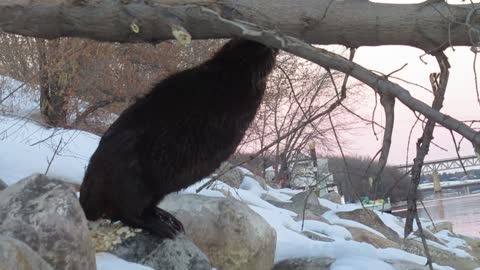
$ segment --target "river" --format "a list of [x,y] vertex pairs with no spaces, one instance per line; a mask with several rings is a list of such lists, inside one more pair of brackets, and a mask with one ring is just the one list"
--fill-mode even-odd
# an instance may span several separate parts
[[[453,197],[448,197],[439,193],[433,198],[423,202],[427,211],[423,207],[419,202],[418,209],[421,218],[429,218],[428,213],[433,220],[445,220],[450,221],[453,225],[453,229],[455,233],[470,235],[480,237],[480,194],[476,194]],[[403,216],[404,218],[406,209],[394,210],[394,215]]]

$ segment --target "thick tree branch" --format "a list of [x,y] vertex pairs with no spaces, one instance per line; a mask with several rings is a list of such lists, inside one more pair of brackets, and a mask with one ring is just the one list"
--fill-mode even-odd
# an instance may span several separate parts
[[156,42],[176,38],[187,43],[190,37],[199,39],[232,37],[237,32],[223,23],[222,18],[241,24],[253,24],[266,29],[271,29],[316,44],[339,44],[350,47],[386,45],[408,45],[429,51],[443,47],[461,45],[470,46],[478,37],[472,37],[472,27],[478,27],[479,14],[471,12],[472,8],[471,4],[459,5],[449,5],[443,1],[396,5],[353,0],[338,1],[326,0],[321,1],[305,0],[259,0],[255,1],[243,0],[210,0],[206,1],[192,0],[172,0],[126,1],[110,0],[97,1],[89,0],[3,0],[0,4],[0,28],[5,32],[42,38],[81,37],[114,42]]

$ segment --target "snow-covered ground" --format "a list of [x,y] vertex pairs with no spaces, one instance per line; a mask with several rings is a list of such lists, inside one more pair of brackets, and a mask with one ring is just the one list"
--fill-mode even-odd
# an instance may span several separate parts
[[[264,218],[277,231],[277,241],[275,261],[291,258],[311,256],[321,256],[335,258],[336,260],[331,267],[332,270],[393,269],[385,260],[401,260],[414,262],[418,264],[425,264],[426,259],[395,248],[378,249],[369,244],[352,241],[350,232],[340,225],[347,225],[366,229],[384,238],[381,233],[354,221],[339,218],[335,213],[341,211],[350,211],[361,206],[356,205],[341,205],[320,198],[319,203],[331,210],[323,215],[332,225],[323,222],[307,220],[305,224],[305,229],[318,234],[333,238],[334,242],[322,242],[312,240],[301,234],[301,223],[292,219],[296,214],[292,212],[275,206],[266,201],[261,199],[262,194],[266,193],[280,201],[287,201],[298,191],[286,189],[275,189],[270,187],[265,191],[252,177],[246,176],[240,188],[235,189],[221,182],[217,182],[214,190],[203,189],[200,195],[223,197],[224,195],[217,189],[226,189],[236,199],[244,201],[252,209]],[[62,178],[75,183],[81,183],[86,166],[91,155],[98,145],[99,137],[86,132],[75,130],[53,129],[46,129],[26,119],[9,116],[0,116],[0,178],[10,185],[21,179],[34,173],[44,173],[48,170],[48,175]],[[97,258],[97,266],[99,270],[143,270],[151,268],[127,262],[107,253],[98,253]],[[470,256],[458,248],[467,244],[460,240],[451,237],[446,233],[440,235],[447,245],[441,247],[450,250],[459,256]],[[403,236],[403,223],[393,215],[377,213],[384,223]],[[181,192],[193,193],[206,179]],[[447,270],[453,268],[437,266],[437,269]]]
[[[332,210],[324,214],[325,218],[336,226],[317,221],[306,221],[304,229],[333,238],[335,242],[323,242],[311,240],[301,234],[301,223],[294,220],[295,213],[275,206],[261,199],[261,195],[265,193],[280,200],[288,201],[291,196],[298,192],[293,190],[268,188],[266,192],[253,178],[246,176],[240,188],[235,189],[221,182],[215,183],[215,188],[229,190],[232,196],[247,203],[252,209],[263,217],[277,232],[277,247],[274,261],[290,258],[310,256],[323,256],[337,259],[330,269],[334,270],[357,269],[393,269],[383,261],[389,259],[406,260],[421,264],[425,264],[425,258],[408,253],[398,249],[378,249],[369,244],[356,242],[351,240],[351,234],[342,225],[353,226],[366,229],[382,237],[382,234],[357,222],[339,218],[335,213],[339,211],[350,211],[360,206],[356,205],[339,205],[324,199],[319,199],[320,204]],[[85,132],[74,130],[52,129],[46,129],[28,120],[3,116],[0,119],[0,176],[7,184],[12,184],[21,179],[34,173],[44,173],[49,165],[48,175],[58,177],[77,183],[81,183],[85,168],[91,155],[96,148],[99,140],[98,136]],[[128,270],[150,268],[126,262],[112,255],[100,252],[97,256],[97,265],[99,270],[121,269]],[[390,227],[402,235],[402,222],[392,215],[379,213],[379,217]],[[447,248],[459,256],[469,256],[456,247],[466,244],[446,235],[444,240],[448,242]],[[207,196],[224,197],[223,193],[215,190],[204,190],[200,194]],[[206,179],[182,191],[188,193],[193,193]],[[439,267],[436,269],[452,269],[448,267]]]

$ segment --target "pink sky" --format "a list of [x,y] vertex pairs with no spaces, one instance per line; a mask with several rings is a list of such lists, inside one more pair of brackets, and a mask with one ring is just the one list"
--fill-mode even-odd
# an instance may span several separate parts
[[[401,46],[384,46],[380,47],[363,47],[358,50],[354,60],[367,68],[387,74],[398,69],[408,62],[406,67],[395,75],[406,80],[422,85],[430,89],[429,76],[430,72],[438,72],[438,67],[434,58],[429,56],[423,58],[428,64],[421,63],[419,56],[423,55],[423,51],[413,48]],[[461,120],[480,120],[480,106],[476,97],[473,66],[474,55],[467,47],[459,47],[453,52],[450,48],[446,52],[451,65],[449,82],[442,112]],[[389,164],[396,164],[405,163],[408,135],[411,127],[415,120],[412,112],[397,100],[396,105],[395,124],[393,141],[389,159]],[[349,139],[348,153],[353,154],[373,156],[381,146],[381,135],[377,142],[370,126],[366,127],[356,131],[356,134]],[[434,142],[449,151],[444,151],[432,145],[426,160],[432,160],[457,157],[449,131],[443,128],[436,128],[434,135]],[[430,105],[432,99],[431,94],[417,87],[398,82],[414,96]],[[371,99],[365,102],[366,106],[361,111],[362,115],[369,116],[373,109],[373,90],[366,88],[367,98]],[[409,155],[410,164],[415,154],[415,142],[422,132],[420,124],[413,132]],[[473,149],[470,143],[465,140],[462,144],[461,155],[473,155]],[[377,109],[376,120],[383,124],[383,110],[380,105]],[[477,71],[480,70],[480,64],[477,63]],[[457,135],[457,142],[461,138]]]

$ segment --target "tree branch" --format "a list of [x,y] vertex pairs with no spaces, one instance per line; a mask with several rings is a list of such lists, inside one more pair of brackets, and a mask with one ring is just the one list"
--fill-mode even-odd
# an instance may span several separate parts
[[211,0],[207,1],[191,0],[176,0],[123,1],[107,0],[100,1],[76,0],[5,0],[0,3],[0,27],[4,32],[49,39],[64,37],[80,37],[113,42],[157,42],[175,38],[187,43],[190,39],[225,38],[238,35],[235,25],[226,26],[222,19],[226,19],[238,25],[255,25],[265,29],[272,29],[317,44],[339,44],[350,47],[389,45],[408,45],[429,51],[450,46],[472,46],[472,30],[478,20],[478,13],[472,12],[479,4],[450,5],[443,1],[426,4],[389,4],[350,0],[340,1],[256,0]]

